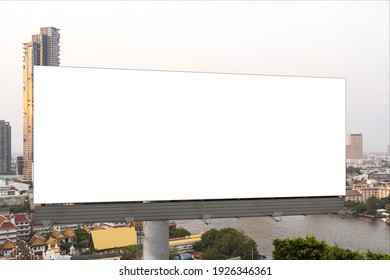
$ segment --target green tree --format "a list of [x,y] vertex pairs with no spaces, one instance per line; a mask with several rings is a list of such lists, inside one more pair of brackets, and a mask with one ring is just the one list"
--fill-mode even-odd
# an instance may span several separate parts
[[345,206],[353,212],[357,214],[359,214],[363,213],[367,211],[367,206],[366,204],[362,202],[350,201],[346,201],[345,204]]
[[224,255],[221,251],[214,247],[210,247],[202,253],[202,259],[207,260],[216,260],[227,259],[226,255]]
[[208,248],[213,246],[213,245],[218,238],[219,232],[218,230],[214,229],[210,229],[201,236],[202,249]]
[[180,228],[182,227],[176,229],[176,230],[169,234],[169,237],[172,238],[176,238],[183,237],[191,235],[191,232],[190,232],[184,228]]
[[357,204],[354,211],[358,214],[361,214],[366,212],[367,211],[367,207],[365,203],[361,202]]
[[274,249],[273,254],[273,258],[277,260],[321,260],[325,254],[328,249],[328,246],[325,241],[319,241],[313,236],[307,236],[305,239],[300,237],[295,239],[277,239],[273,240]]
[[169,248],[169,260],[176,260],[176,258],[178,254],[178,248],[174,247],[173,248]]
[[360,253],[357,251],[352,251],[348,249],[343,249],[341,248],[337,245],[333,246],[329,246],[323,259],[330,260],[360,260],[364,259],[364,255]]
[[18,213],[22,213],[29,212],[30,210],[30,205],[28,200],[27,197],[23,203],[23,204],[11,206],[10,208],[10,212],[15,214]]
[[390,260],[390,254],[383,254],[372,252],[369,250],[368,250],[363,254],[365,255],[365,259],[370,260]]
[[226,259],[236,257],[240,257],[245,260],[256,259],[260,259],[260,256],[257,250],[257,246],[255,241],[247,236],[242,232],[232,228],[225,228],[220,230],[212,229],[203,234],[201,238],[201,243],[194,246],[198,249],[201,249],[202,253],[202,259]]
[[193,250],[198,251],[202,251],[202,242],[200,241],[196,241],[193,245]]
[[139,259],[141,258],[143,253],[141,249],[137,246],[139,245],[131,245],[118,249],[115,250],[122,255],[121,260],[134,260]]
[[387,203],[385,206],[385,210],[389,213],[390,213],[390,203]]
[[331,246],[324,241],[319,241],[313,236],[307,236],[306,238],[284,239],[275,239],[273,242],[274,247],[273,254],[273,258],[277,260],[390,260],[390,255],[388,254],[374,253],[370,251],[363,253],[341,248],[337,245]]
[[380,203],[378,199],[374,197],[369,197],[366,202],[367,210],[367,214],[372,215],[376,214],[376,210],[380,208]]
[[91,248],[92,249],[85,250],[80,252],[80,255],[91,255],[95,253],[97,251],[95,249]]
[[75,229],[76,241],[74,245],[77,248],[88,248],[89,246],[89,242],[90,234],[86,231],[83,229],[77,229],[76,231]]
[[61,252],[66,252],[64,253],[69,254],[70,250],[70,248],[72,245],[72,244],[64,242],[65,241],[61,241],[60,246]]
[[359,168],[351,167],[347,167],[346,172],[348,174],[356,174],[361,175],[362,173],[361,174],[361,169]]
[[53,232],[51,231],[49,232],[47,232],[44,237],[47,241],[50,237],[51,237]]

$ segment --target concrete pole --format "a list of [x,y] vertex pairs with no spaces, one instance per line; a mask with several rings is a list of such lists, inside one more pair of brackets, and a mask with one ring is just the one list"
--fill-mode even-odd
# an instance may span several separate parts
[[143,256],[144,260],[169,260],[169,220],[164,220],[162,221],[148,221],[144,222],[143,229],[144,233],[143,242],[144,242],[143,247]]

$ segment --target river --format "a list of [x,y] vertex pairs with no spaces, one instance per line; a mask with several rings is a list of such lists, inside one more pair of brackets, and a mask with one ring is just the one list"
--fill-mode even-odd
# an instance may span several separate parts
[[342,248],[363,251],[369,250],[381,253],[390,253],[390,227],[380,220],[374,222],[370,222],[351,217],[342,218],[338,215],[314,215],[310,216],[283,216],[279,222],[267,217],[236,218],[230,219],[217,219],[207,220],[208,224],[201,220],[180,220],[176,221],[178,227],[182,227],[187,229],[193,234],[198,234],[213,228],[219,229],[229,227],[239,229],[257,242],[259,254],[271,257],[273,248],[272,241],[277,238],[288,238],[305,237],[308,235],[313,235],[319,240],[325,240],[328,244],[332,245],[336,244]]

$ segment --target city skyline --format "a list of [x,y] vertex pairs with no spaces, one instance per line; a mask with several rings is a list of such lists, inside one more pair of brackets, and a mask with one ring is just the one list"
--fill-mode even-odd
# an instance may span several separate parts
[[[72,66],[141,69],[268,74],[274,75],[347,77],[347,132],[364,133],[363,152],[385,152],[389,141],[389,25],[388,2],[297,2],[293,1],[272,3],[264,1],[254,2],[169,2],[153,3],[121,2],[109,3],[101,2],[75,3],[0,2],[0,24],[13,27],[3,31],[0,58],[0,119],[7,119],[13,125],[13,142],[12,149],[15,154],[21,154],[23,143],[23,113],[22,46],[40,27],[53,26],[62,29],[61,56],[61,65]],[[112,16],[109,24],[101,20],[107,12]],[[42,15],[38,19],[35,14]]]

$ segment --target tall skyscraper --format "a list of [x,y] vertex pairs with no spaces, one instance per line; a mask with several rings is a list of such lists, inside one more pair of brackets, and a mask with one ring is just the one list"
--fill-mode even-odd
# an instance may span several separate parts
[[0,174],[10,174],[11,172],[11,127],[9,123],[10,122],[5,122],[4,120],[0,120]]
[[18,156],[16,159],[16,171],[18,176],[21,175],[23,175],[23,167],[24,163],[23,160],[23,156]]
[[346,156],[346,158],[348,163],[354,163],[359,164],[362,162],[363,158],[363,137],[362,133],[350,133],[348,134],[347,135]]
[[59,29],[52,27],[44,27],[40,29],[40,34],[32,35],[32,41],[24,44],[24,55],[23,78],[23,103],[24,111],[23,118],[24,122],[23,141],[23,162],[24,160],[23,176],[24,180],[32,181],[33,155],[34,150],[33,145],[33,121],[34,117],[33,110],[33,98],[34,94],[33,87],[34,84],[33,79],[33,65],[60,66],[60,61],[59,57],[60,49],[59,45],[60,37]]

